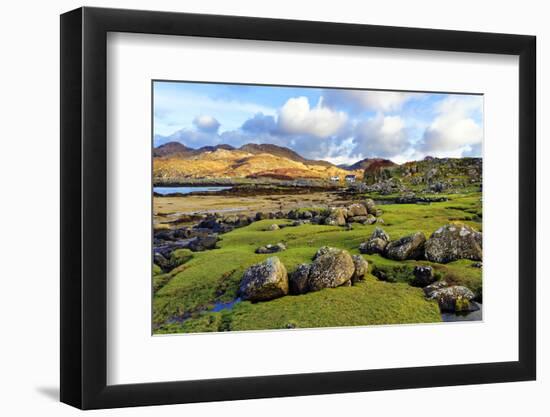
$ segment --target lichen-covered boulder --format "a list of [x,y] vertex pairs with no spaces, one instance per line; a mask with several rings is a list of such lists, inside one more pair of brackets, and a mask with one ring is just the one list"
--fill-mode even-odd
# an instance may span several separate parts
[[354,272],[352,276],[351,281],[353,283],[355,283],[361,280],[363,280],[368,271],[368,262],[360,255],[353,255],[352,257],[354,265]]
[[432,266],[415,266],[413,273],[414,277],[412,281],[411,280],[411,285],[418,287],[423,287],[427,286],[431,284],[436,280],[434,276]]
[[308,292],[308,283],[309,273],[311,265],[309,264],[300,264],[297,268],[293,273],[289,275],[289,290],[291,294],[299,295]]
[[346,220],[347,212],[344,208],[333,208],[323,222],[327,225],[342,226],[346,224]]
[[472,301],[475,296],[471,290],[463,286],[449,286],[433,291],[428,298],[437,300],[441,311],[444,312],[466,312],[478,310],[478,306],[474,303]]
[[378,238],[370,239],[366,242],[361,243],[359,247],[360,253],[365,254],[383,254],[388,242]]
[[482,234],[469,226],[461,224],[448,224],[441,227],[434,232],[427,241],[425,247],[425,255],[427,259],[433,262],[446,263],[461,259],[468,259],[478,261],[482,261]]
[[385,256],[390,259],[396,260],[419,259],[424,256],[424,247],[426,239],[422,232],[417,232],[415,233],[404,237],[395,241],[389,242],[385,249]]
[[326,288],[332,288],[337,287],[345,283],[351,279],[355,271],[355,266],[352,257],[347,251],[343,250],[330,248],[326,253],[316,257],[310,268],[308,282],[308,287],[309,291],[317,291]]
[[279,225],[275,224],[271,224],[268,229],[270,231],[275,231],[280,229]]
[[432,294],[438,290],[439,290],[448,286],[447,282],[445,281],[438,281],[423,288],[424,293],[427,298],[431,298]]
[[364,254],[383,254],[387,245],[390,240],[389,236],[384,230],[377,226],[367,242],[362,243],[359,247],[359,251]]
[[281,262],[278,257],[270,257],[263,262],[249,267],[245,272],[241,281],[239,289],[239,295],[243,300],[256,301],[264,301],[274,299],[288,294],[289,290],[289,285],[287,272],[285,267]]
[[366,207],[362,204],[361,204],[356,203],[352,204],[347,207],[348,215],[352,217],[359,216],[367,216],[368,213]]
[[372,201],[370,198],[365,200],[365,206],[367,210],[368,213],[376,216],[376,212],[377,208],[375,203],[373,199]]
[[287,249],[286,246],[282,243],[278,243],[274,245],[270,244],[257,248],[255,252],[259,254],[269,254],[283,251]]

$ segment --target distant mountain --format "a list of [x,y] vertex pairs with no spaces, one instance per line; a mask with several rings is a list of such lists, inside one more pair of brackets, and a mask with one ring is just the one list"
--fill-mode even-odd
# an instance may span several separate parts
[[154,176],[156,180],[178,182],[187,179],[251,178],[269,178],[285,180],[304,179],[321,179],[339,181],[343,181],[346,174],[354,173],[359,179],[364,174],[362,170],[351,171],[344,170],[324,161],[311,161],[304,158],[292,150],[279,146],[266,144],[261,145],[253,144],[247,144],[238,149],[225,145],[221,145],[193,150],[182,145],[181,146],[165,144],[155,149],[157,157],[154,158]]
[[249,143],[240,147],[239,150],[253,154],[261,154],[263,153],[281,157],[300,162],[306,162],[307,160],[294,151],[290,149],[276,145],[270,144],[259,144]]
[[186,155],[190,154],[193,150],[192,148],[189,148],[179,142],[168,142],[153,149],[153,157],[162,157],[178,155]]

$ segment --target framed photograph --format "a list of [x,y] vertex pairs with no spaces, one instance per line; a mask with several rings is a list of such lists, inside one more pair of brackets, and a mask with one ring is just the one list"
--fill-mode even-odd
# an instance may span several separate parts
[[88,409],[534,380],[536,375],[535,37],[531,36],[227,16],[93,8],[82,8],[61,15],[61,402]]

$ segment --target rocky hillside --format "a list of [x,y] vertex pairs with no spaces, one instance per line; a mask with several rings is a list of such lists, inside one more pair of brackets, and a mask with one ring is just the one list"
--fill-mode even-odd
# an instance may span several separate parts
[[169,143],[154,149],[154,176],[155,180],[167,182],[182,182],[189,179],[251,178],[267,178],[281,180],[310,179],[330,181],[330,177],[338,177],[342,182],[346,175],[354,174],[360,179],[363,175],[362,170],[351,171],[342,169],[324,161],[309,161],[289,149],[273,145],[264,145],[248,144],[238,149],[225,145],[221,145],[193,150],[186,147]]
[[435,192],[441,192],[468,187],[481,187],[482,181],[482,158],[439,158],[427,157],[423,160],[407,162],[401,165],[385,165],[373,164],[364,170],[364,181],[371,191],[379,191],[385,194],[410,190],[419,190]]

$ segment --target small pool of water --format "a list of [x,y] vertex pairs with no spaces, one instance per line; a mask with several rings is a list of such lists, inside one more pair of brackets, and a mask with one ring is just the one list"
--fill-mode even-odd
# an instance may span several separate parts
[[177,193],[184,194],[188,194],[194,192],[216,192],[233,188],[229,186],[204,186],[170,187],[164,187],[158,186],[160,187],[153,187],[153,191],[158,194],[165,195]]
[[239,298],[235,298],[237,299],[227,302],[217,302],[215,303],[213,308],[212,308],[207,311],[215,312],[219,312],[219,311],[232,309],[236,303],[240,302],[242,300]]
[[443,322],[448,322],[471,321],[482,321],[482,304],[473,302],[480,309],[467,313],[441,313],[441,317]]

